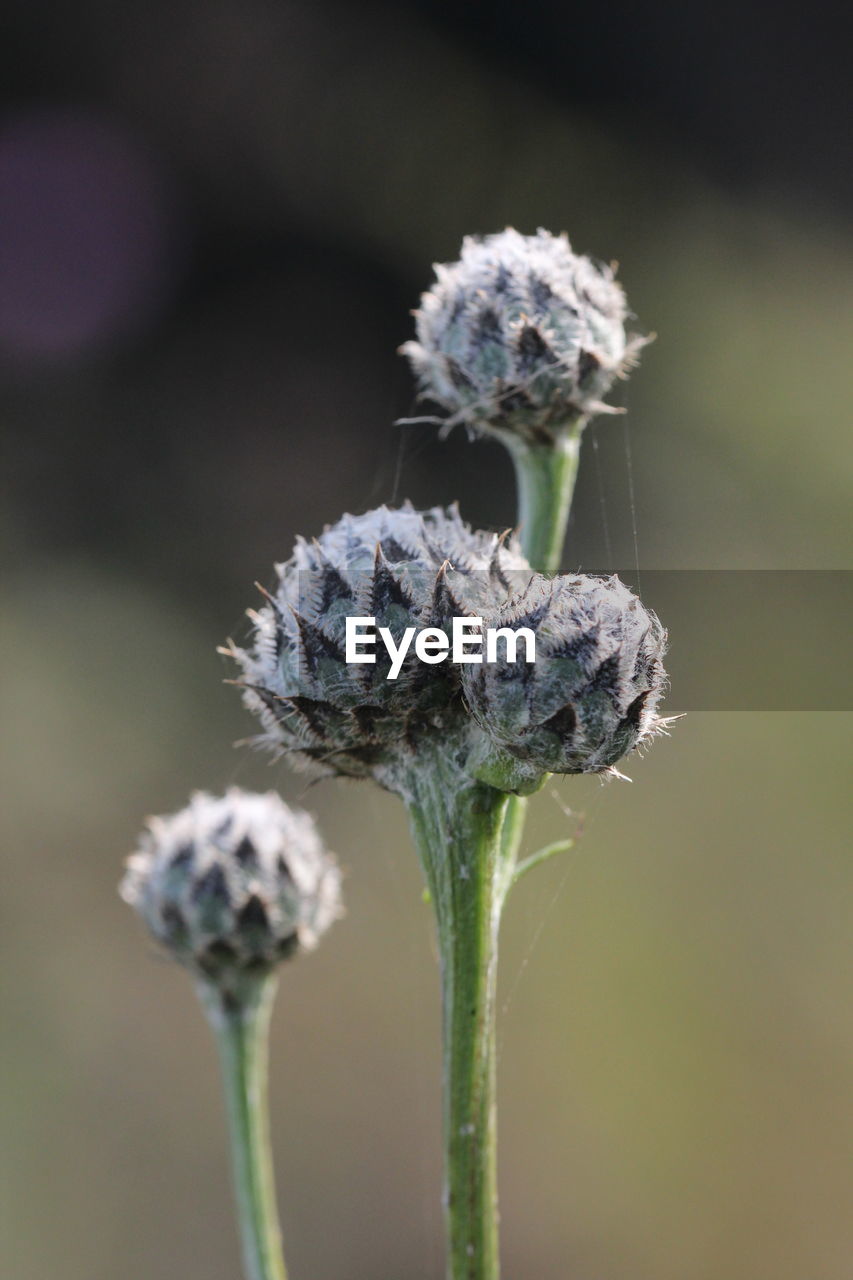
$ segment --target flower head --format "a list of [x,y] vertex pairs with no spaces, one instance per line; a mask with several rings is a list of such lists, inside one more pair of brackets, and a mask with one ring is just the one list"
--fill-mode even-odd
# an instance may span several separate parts
[[535,574],[524,592],[489,620],[494,627],[530,627],[536,634],[536,663],[512,663],[498,650],[498,662],[466,667],[461,678],[468,705],[499,751],[535,773],[586,773],[606,771],[661,725],[655,713],[667,679],[662,665],[666,636],[657,618],[615,576],[604,578],[568,574],[550,579]]
[[197,976],[224,989],[235,988],[246,978],[271,971],[278,961],[298,950],[313,949],[321,935],[341,913],[340,876],[336,860],[325,849],[312,818],[307,813],[288,807],[276,793],[254,794],[231,787],[222,798],[196,792],[186,808],[171,816],[150,818],[137,852],[129,858],[120,894],[138,912],[155,938]]
[[415,312],[417,340],[406,342],[400,350],[409,358],[424,397],[436,402],[448,412],[447,425],[463,422],[477,432],[507,434],[534,442],[550,442],[596,413],[610,410],[601,401],[616,378],[627,371],[645,340],[626,333],[627,303],[612,270],[573,253],[566,235],[555,236],[541,229],[532,237],[510,229],[483,238],[465,237],[459,262],[435,266],[436,280]]
[[408,503],[399,509],[382,507],[359,516],[345,515],[311,543],[299,538],[289,561],[277,567],[279,583],[264,609],[249,612],[255,628],[251,644],[245,649],[232,644],[227,651],[241,666],[245,703],[260,719],[265,732],[258,742],[283,752],[315,773],[372,776],[387,786],[398,762],[428,733],[464,736],[472,726],[461,697],[458,675],[445,667],[425,665],[409,653],[396,679],[390,679],[387,655],[376,653],[376,663],[360,665],[346,662],[345,630],[348,617],[371,617],[398,642],[406,628],[434,628],[447,634],[454,616],[478,616],[495,610],[529,578],[529,569],[514,541],[474,530],[463,523],[456,508],[435,508],[420,514]]

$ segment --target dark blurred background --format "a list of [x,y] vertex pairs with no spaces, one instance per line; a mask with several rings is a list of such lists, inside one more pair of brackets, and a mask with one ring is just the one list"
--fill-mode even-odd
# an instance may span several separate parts
[[[848,569],[853,339],[849,63],[840,7],[713,4],[284,3],[271,0],[157,0],[146,6],[4,0],[0,13],[0,423],[3,436],[3,646],[5,907],[4,1278],[235,1280],[238,1269],[218,1086],[206,1030],[185,977],[157,959],[114,890],[144,813],[178,808],[192,787],[273,786],[315,810],[347,869],[349,913],[313,958],[285,973],[272,1046],[275,1141],[287,1245],[295,1280],[428,1280],[442,1275],[437,986],[429,920],[399,806],[368,787],[304,784],[231,743],[252,730],[215,651],[300,531],[311,535],[342,512],[408,496],[421,505],[458,499],[471,522],[501,529],[515,517],[510,467],[499,448],[392,423],[417,411],[399,346],[433,261],[454,258],[463,233],[545,226],[619,269],[641,327],[659,336],[619,399],[630,413],[588,431],[566,564],[661,569]],[[508,1280],[847,1280],[851,1270],[850,870],[845,855],[850,715],[809,711],[693,713],[629,771],[634,786],[557,780],[535,801],[529,848],[584,826],[577,850],[519,888],[504,933],[500,1074],[502,1222]],[[806,584],[797,614],[840,649]],[[697,674],[719,674],[720,653],[702,645],[688,657]],[[745,651],[759,621],[745,601],[732,633]]]

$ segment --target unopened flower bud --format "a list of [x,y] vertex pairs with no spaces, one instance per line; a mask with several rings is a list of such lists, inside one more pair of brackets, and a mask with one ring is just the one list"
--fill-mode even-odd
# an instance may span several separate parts
[[506,650],[498,650],[498,662],[468,667],[463,674],[463,688],[472,713],[500,751],[534,772],[595,773],[609,769],[661,724],[655,713],[667,679],[662,665],[666,636],[657,618],[615,576],[604,578],[568,574],[550,580],[536,574],[525,591],[488,622],[493,627],[528,627],[536,634],[536,660],[532,663],[508,662]]
[[417,340],[405,343],[400,351],[409,357],[423,396],[447,410],[446,426],[464,423],[475,431],[521,437],[531,443],[549,443],[598,412],[614,412],[601,402],[616,378],[628,371],[645,339],[626,333],[627,303],[611,269],[573,253],[566,235],[555,236],[542,229],[528,237],[510,229],[483,238],[465,237],[459,262],[435,266],[436,280],[415,312]]
[[226,652],[241,665],[245,705],[259,716],[265,731],[258,743],[288,753],[294,762],[319,773],[374,777],[386,786],[400,758],[431,730],[456,736],[469,732],[470,720],[461,699],[458,675],[441,666],[423,664],[410,648],[394,678],[389,678],[390,657],[384,645],[375,644],[370,654],[376,661],[359,663],[346,659],[346,619],[373,618],[375,629],[386,627],[397,646],[407,628],[433,628],[449,635],[453,616],[477,616],[494,611],[528,579],[530,570],[513,540],[473,530],[461,521],[456,507],[418,512],[408,503],[398,510],[382,507],[359,516],[345,515],[312,543],[299,538],[290,561],[278,566],[279,584],[264,609],[249,612],[254,625],[253,643],[247,649],[232,645]]
[[138,851],[129,858],[120,894],[138,912],[157,941],[197,977],[228,993],[238,994],[243,982],[271,971],[277,962],[300,949],[312,949],[321,935],[341,913],[340,876],[335,858],[326,851],[311,816],[302,811],[289,808],[276,793],[254,794],[231,787],[222,798],[196,792],[187,807],[172,816],[150,818]]

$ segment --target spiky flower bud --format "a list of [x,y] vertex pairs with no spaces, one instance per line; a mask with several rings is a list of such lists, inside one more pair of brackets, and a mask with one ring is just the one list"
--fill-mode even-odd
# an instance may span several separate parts
[[655,712],[667,681],[662,663],[667,638],[659,622],[615,575],[607,578],[568,574],[551,580],[535,574],[526,590],[489,620],[491,627],[529,627],[536,633],[536,660],[533,664],[508,662],[506,650],[498,649],[498,662],[467,667],[462,676],[465,694],[472,713],[499,749],[535,773],[593,773],[606,771],[660,725]]
[[566,234],[555,236],[542,229],[527,237],[510,228],[483,238],[465,237],[459,262],[435,266],[436,280],[415,312],[417,340],[405,343],[400,351],[409,358],[424,397],[436,402],[448,412],[447,427],[463,422],[475,431],[522,437],[532,443],[551,442],[595,413],[613,411],[601,402],[617,376],[628,371],[645,339],[626,333],[627,303],[611,269],[573,252]]
[[197,977],[236,995],[244,981],[270,972],[277,962],[300,949],[312,949],[321,935],[341,913],[340,876],[336,860],[325,849],[311,816],[291,808],[275,793],[255,794],[231,787],[222,798],[196,792],[188,806],[172,816],[150,818],[138,850],[128,861],[120,895],[138,912],[155,938]]
[[529,569],[514,540],[474,530],[462,522],[456,507],[418,512],[408,502],[400,509],[379,508],[359,516],[345,515],[312,543],[299,538],[290,560],[278,567],[278,588],[259,612],[249,611],[255,628],[252,645],[244,649],[232,644],[226,651],[242,667],[245,704],[260,718],[265,731],[258,743],[288,753],[294,762],[319,773],[374,777],[387,787],[402,757],[428,733],[463,736],[472,728],[460,694],[458,673],[447,665],[426,665],[409,650],[395,678],[389,678],[391,660],[383,645],[374,647],[374,664],[346,661],[346,618],[374,618],[376,628],[386,627],[398,646],[406,628],[432,628],[449,636],[453,617],[478,616],[495,611],[529,576]]

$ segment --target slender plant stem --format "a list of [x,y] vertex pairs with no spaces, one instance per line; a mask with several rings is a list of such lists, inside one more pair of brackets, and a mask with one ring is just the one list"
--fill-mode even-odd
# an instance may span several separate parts
[[[447,1272],[449,1280],[500,1280],[496,1155],[495,1030],[499,925],[506,895],[513,881],[526,810],[526,800],[471,781],[441,748],[421,757],[403,788],[413,833],[436,917],[442,994],[445,1162],[445,1203],[448,1249]],[[582,423],[551,445],[531,445],[516,439],[510,445],[517,475],[522,548],[528,560],[538,571],[551,572],[559,567],[577,468]]]
[[287,1280],[277,1211],[269,1129],[267,1085],[269,1021],[276,988],[275,976],[264,976],[248,984],[238,1001],[209,985],[201,987],[202,998],[217,1040],[228,1111],[234,1182],[246,1280]]
[[567,852],[573,848],[575,843],[573,839],[563,839],[549,844],[545,846],[526,858],[515,867],[512,883],[514,884],[530,871],[559,853]]
[[506,830],[509,796],[461,777],[451,762],[436,755],[429,762],[423,762],[412,782],[408,804],[413,833],[436,915],[442,986],[445,1164],[445,1201],[448,1247],[447,1275],[452,1280],[497,1280],[499,1273],[496,1156],[495,1064],[495,1026],[498,935],[501,912],[515,859],[516,832]]
[[[560,567],[579,463],[581,438],[586,419],[580,418],[569,428],[563,430],[553,444],[529,444],[520,437],[507,437],[507,443],[513,460],[517,483],[519,536],[523,552],[531,566],[538,571],[548,573],[557,571]],[[526,801],[514,795],[510,801],[510,812],[507,816],[507,824],[515,830],[517,844],[522,839]],[[524,869],[533,865],[532,859]]]
[[552,572],[559,569],[578,466],[582,425],[580,421],[573,429],[563,432],[553,444],[531,444],[518,437],[509,437],[507,442],[514,464],[517,482],[519,534],[523,552],[533,568],[540,572]]

